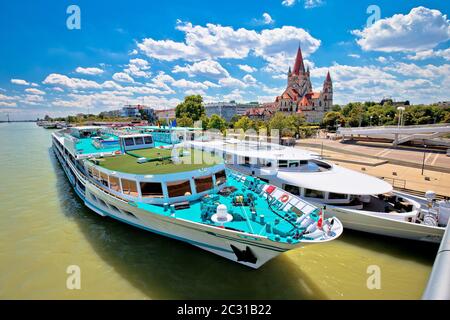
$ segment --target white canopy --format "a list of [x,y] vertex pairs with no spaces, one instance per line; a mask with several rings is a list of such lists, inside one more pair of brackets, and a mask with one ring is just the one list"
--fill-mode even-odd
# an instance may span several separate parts
[[333,165],[332,169],[324,172],[296,172],[289,170],[279,170],[276,177],[286,183],[305,188],[335,193],[357,195],[371,195],[387,193],[392,191],[393,187],[388,183],[383,180],[345,168],[339,166]]

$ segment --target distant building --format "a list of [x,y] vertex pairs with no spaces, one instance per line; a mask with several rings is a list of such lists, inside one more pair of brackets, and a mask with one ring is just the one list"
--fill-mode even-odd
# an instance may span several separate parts
[[147,116],[148,122],[152,123],[156,121],[156,116],[155,111],[153,108],[147,107],[148,106],[137,104],[139,105],[125,105],[120,112],[120,116],[125,117],[137,118],[141,118],[141,112]]
[[393,99],[389,98],[384,98],[380,101],[380,105],[382,106],[386,105],[397,106],[409,106],[410,104],[410,102],[408,100],[404,101],[394,101]]
[[333,86],[329,71],[324,82],[322,91],[318,92],[313,92],[311,83],[309,66],[306,70],[305,67],[301,49],[299,46],[293,70],[289,69],[287,76],[287,88],[280,96],[276,97],[275,103],[277,107],[277,110],[287,113],[299,113],[304,114],[307,122],[320,122],[326,112],[330,110],[333,104]]
[[236,115],[241,116],[245,114],[247,110],[259,106],[258,102],[242,103],[236,103],[234,100],[229,102],[221,102],[211,103],[205,104],[205,112],[208,117],[211,117],[211,115],[216,114],[222,117],[227,121],[231,121],[232,117]]
[[441,101],[443,102],[438,102],[435,104],[439,107],[443,108],[450,107],[450,101]]
[[104,111],[99,114],[102,115],[105,117],[120,117],[121,115],[122,110],[112,110],[110,111]]
[[156,119],[160,120],[163,119],[172,119],[176,117],[175,112],[175,108],[171,108],[173,109],[154,110]]
[[269,104],[264,104],[258,107],[251,108],[246,111],[245,116],[253,120],[267,120],[271,118],[275,113],[277,110],[277,105],[273,103],[267,103]]

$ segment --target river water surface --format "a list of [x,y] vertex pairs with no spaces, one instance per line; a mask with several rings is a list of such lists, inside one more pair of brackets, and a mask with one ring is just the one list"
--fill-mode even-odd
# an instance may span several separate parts
[[[72,190],[62,170],[50,149],[52,130],[46,130],[33,123],[0,123],[0,299],[177,299],[215,299],[219,298],[276,299],[420,299],[426,284],[438,246],[347,231],[337,240],[327,244],[310,246],[283,254],[258,270],[252,270],[186,244],[150,233],[100,216],[87,209]],[[72,264],[81,268],[81,290],[70,290],[66,288],[67,268]],[[367,288],[368,269],[372,265],[379,266],[381,274],[381,289]]]

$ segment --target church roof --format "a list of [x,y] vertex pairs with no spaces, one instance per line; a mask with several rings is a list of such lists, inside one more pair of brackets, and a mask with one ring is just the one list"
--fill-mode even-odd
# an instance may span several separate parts
[[293,71],[294,74],[299,75],[300,71],[304,74],[305,70],[303,58],[301,48],[299,45],[296,58]]
[[308,94],[304,96],[303,97],[300,102],[299,105],[302,106],[309,106],[310,104],[310,100],[307,98]]

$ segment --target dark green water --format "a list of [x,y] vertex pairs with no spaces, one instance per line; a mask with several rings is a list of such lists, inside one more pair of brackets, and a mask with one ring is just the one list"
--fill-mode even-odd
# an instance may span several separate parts
[[[437,246],[346,231],[340,239],[329,244],[310,246],[283,254],[258,270],[252,270],[183,243],[146,232],[97,215],[85,207],[72,190],[50,149],[52,131],[41,128],[32,123],[0,124],[0,299],[32,298],[93,299],[171,299],[218,298],[281,299],[350,299],[354,298],[373,299],[420,299],[432,266]],[[81,269],[81,290],[68,290],[66,286],[68,265],[78,265]],[[381,269],[381,289],[367,289],[367,267],[375,264]]]

